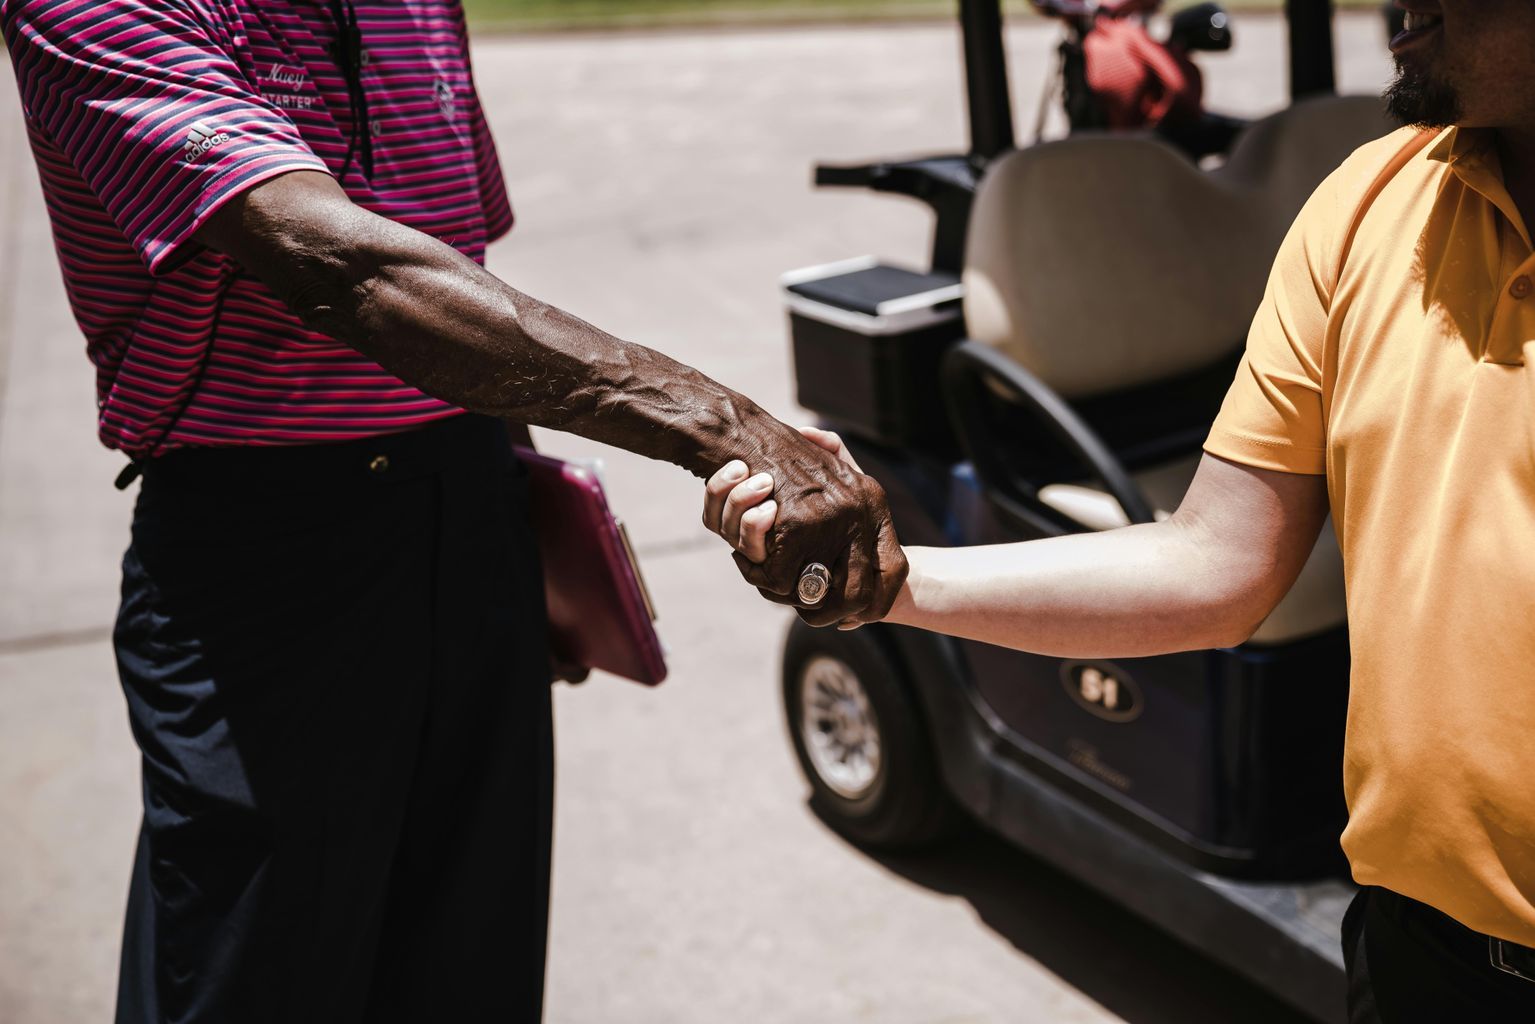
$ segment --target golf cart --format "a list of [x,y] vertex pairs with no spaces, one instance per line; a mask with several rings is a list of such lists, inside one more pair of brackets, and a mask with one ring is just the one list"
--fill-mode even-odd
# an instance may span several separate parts
[[[929,267],[909,270],[864,257],[785,275],[800,402],[842,433],[862,466],[885,484],[902,541],[923,546],[1001,543],[1154,521],[1174,511],[1201,455],[1201,443],[1231,380],[1275,250],[1308,194],[1355,147],[1390,130],[1378,98],[1335,96],[1329,0],[1288,0],[1292,105],[1243,129],[1221,166],[1202,170],[1153,135],[1085,134],[1015,150],[998,0],[960,0],[971,133],[970,153],[816,170],[817,184],[868,188],[921,199],[936,213]],[[1235,648],[1112,661],[1053,659],[883,624],[850,633],[792,626],[783,653],[783,694],[790,733],[818,814],[850,840],[878,848],[922,845],[967,814],[1320,1020],[1341,1020],[1345,999],[1338,926],[1353,891],[1337,841],[1344,822],[1341,759],[1349,664],[1340,555],[1329,525],[1292,591],[1249,641]]]

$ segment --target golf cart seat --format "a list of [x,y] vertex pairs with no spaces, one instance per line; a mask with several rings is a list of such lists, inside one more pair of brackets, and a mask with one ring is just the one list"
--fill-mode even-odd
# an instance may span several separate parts
[[1375,96],[1325,96],[1302,100],[1284,110],[1252,123],[1238,136],[1225,163],[1210,172],[1211,176],[1263,189],[1271,211],[1282,216],[1284,230],[1318,184],[1356,148],[1397,128],[1386,116],[1382,100]]
[[1311,191],[1358,146],[1390,131],[1377,98],[1327,97],[1304,101],[1251,125],[1238,141],[1227,164],[1212,172],[1201,171],[1170,146],[1150,136],[1082,135],[1009,153],[990,167],[974,202],[965,261],[965,315],[970,336],[1001,350],[1069,400],[1188,373],[1241,349],[1279,243]]
[[[1306,197],[1354,148],[1390,129],[1373,99],[1331,97],[1301,103],[1252,126],[1222,169],[1202,172],[1163,142],[1134,136],[1080,136],[1008,154],[989,169],[976,197],[966,256],[964,313],[971,340],[954,349],[945,368],[960,441],[993,503],[1027,531],[1050,532],[1101,530],[1164,518],[1177,508],[1201,458],[1200,444],[1228,386],[1278,245]],[[1345,622],[1341,558],[1329,523],[1295,586],[1254,635],[1253,643],[1278,644],[1327,631]],[[1030,451],[1008,452],[998,437],[1031,437]]]

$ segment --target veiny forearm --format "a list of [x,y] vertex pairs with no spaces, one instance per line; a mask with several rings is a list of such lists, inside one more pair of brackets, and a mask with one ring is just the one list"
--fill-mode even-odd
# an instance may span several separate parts
[[359,350],[395,375],[430,394],[473,411],[575,433],[679,465],[702,477],[733,458],[756,459],[765,440],[788,430],[750,401],[693,369],[651,349],[619,340],[578,318],[512,288],[448,245],[341,200],[290,215],[282,208],[250,211],[260,230],[243,235],[264,240],[264,251],[243,258],[308,324]]
[[1058,657],[1121,658],[1232,645],[1247,638],[1267,611],[1264,594],[1234,578],[1196,524],[1172,520],[1105,532],[994,546],[907,549],[912,572],[887,621]]
[[751,458],[757,451],[750,439],[770,420],[753,402],[653,349],[621,341],[578,318],[513,289],[452,248],[392,222],[370,217],[364,234],[355,237],[343,257],[349,268],[346,286],[332,289],[305,310],[310,319],[422,390],[468,409],[578,434],[680,465],[702,477],[732,458]]

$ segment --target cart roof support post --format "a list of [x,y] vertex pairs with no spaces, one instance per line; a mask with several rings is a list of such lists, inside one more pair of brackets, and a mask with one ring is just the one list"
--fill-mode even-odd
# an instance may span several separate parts
[[970,125],[970,154],[984,163],[1015,147],[1002,26],[1001,0],[959,0]]
[[1285,0],[1285,10],[1289,31],[1290,89],[1292,101],[1312,95],[1335,93],[1334,49],[1332,31],[1333,3],[1329,0]]

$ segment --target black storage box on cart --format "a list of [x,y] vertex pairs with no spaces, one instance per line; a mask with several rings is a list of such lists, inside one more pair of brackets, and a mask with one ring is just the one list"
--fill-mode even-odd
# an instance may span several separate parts
[[952,432],[937,384],[942,355],[964,332],[961,308],[962,287],[957,274],[919,273],[877,262],[872,256],[791,271],[782,278],[789,314],[799,403],[837,425],[880,443],[945,454],[955,452]]

